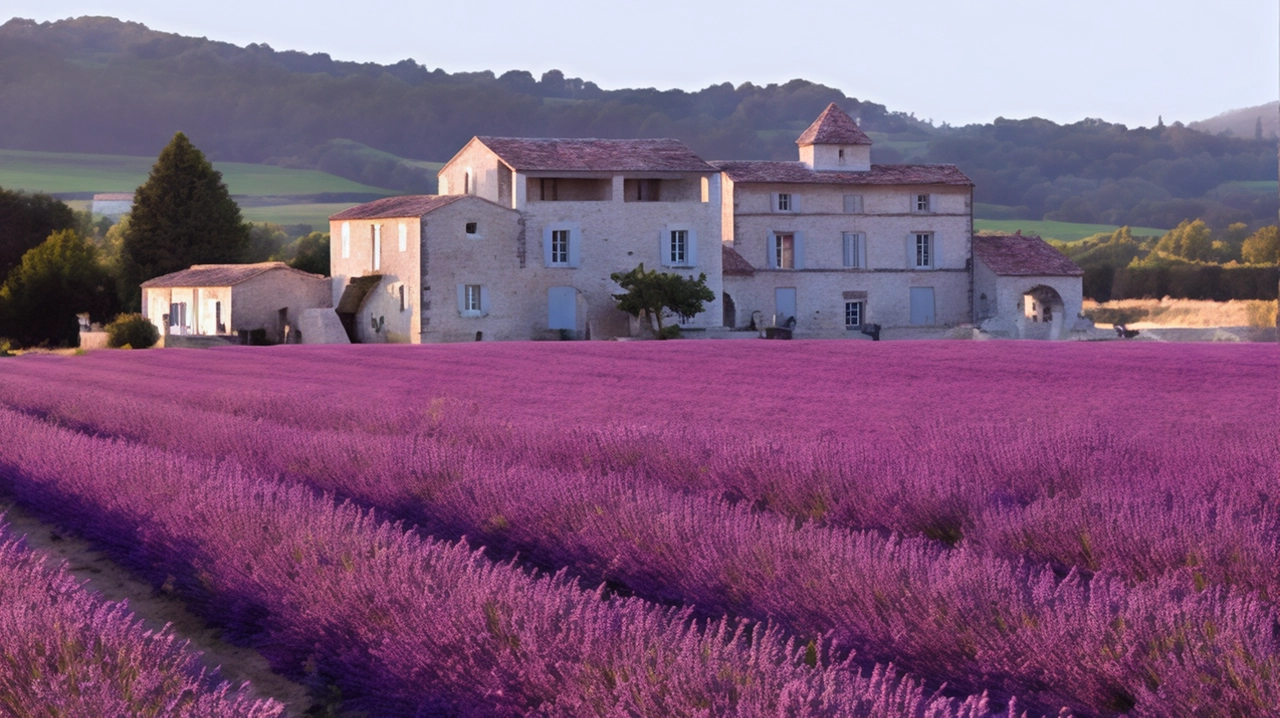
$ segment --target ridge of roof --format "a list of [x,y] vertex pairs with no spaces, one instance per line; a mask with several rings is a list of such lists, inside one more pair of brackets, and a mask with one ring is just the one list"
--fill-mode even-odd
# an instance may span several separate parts
[[1038,236],[1024,235],[1019,232],[1013,235],[975,235],[972,239],[972,253],[998,276],[1081,276],[1085,273],[1077,264]]
[[871,145],[872,141],[857,125],[855,121],[833,101],[806,130],[796,139],[796,144],[802,146],[817,144]]
[[712,172],[716,171],[683,143],[674,139],[602,139],[524,138],[477,136],[476,138],[516,171],[631,171]]
[[972,186],[973,182],[953,164],[910,164],[872,165],[869,171],[815,170],[800,162],[774,161],[713,161],[709,164],[725,173],[735,182],[866,185],[935,185]]
[[468,195],[403,195],[383,198],[351,207],[329,217],[330,221],[404,217],[419,217],[462,198]]
[[264,273],[275,270],[283,270],[319,279],[325,279],[321,275],[313,274],[291,267],[279,261],[247,264],[196,264],[186,269],[153,278],[142,283],[141,288],[194,287],[210,287],[233,286]]

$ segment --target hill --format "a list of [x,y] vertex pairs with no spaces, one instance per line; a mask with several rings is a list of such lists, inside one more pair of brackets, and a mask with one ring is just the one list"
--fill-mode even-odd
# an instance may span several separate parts
[[840,104],[875,140],[873,162],[953,162],[975,180],[978,217],[1170,228],[1184,219],[1202,217],[1215,226],[1273,221],[1280,203],[1270,185],[1276,182],[1276,139],[1206,134],[1178,124],[1133,129],[1095,119],[1064,125],[1035,118],[961,127],[924,123],[910,114],[806,80],[766,85],[722,83],[694,91],[645,88],[609,90],[552,69],[537,79],[527,71],[451,73],[407,60],[390,65],[344,62],[326,55],[277,50],[257,43],[246,47],[162,32],[112,18],[86,17],[49,23],[14,18],[0,27],[0,139],[6,149],[151,157],[180,129],[215,161],[264,164],[290,169],[318,169],[363,185],[408,192],[432,192],[436,163],[446,160],[473,135],[592,137],[675,137],[708,159],[796,159],[794,139],[830,101]]
[[1260,130],[1262,138],[1274,138],[1280,135],[1280,100],[1258,106],[1231,110],[1208,119],[1189,123],[1189,127],[1206,133],[1217,134],[1229,133],[1231,136],[1257,139]]

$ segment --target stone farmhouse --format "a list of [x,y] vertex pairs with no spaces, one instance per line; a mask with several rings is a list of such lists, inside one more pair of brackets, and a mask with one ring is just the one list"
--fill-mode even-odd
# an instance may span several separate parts
[[[546,139],[475,137],[439,171],[439,195],[391,197],[353,207],[330,217],[332,280],[304,312],[292,285],[312,284],[278,271],[268,275],[281,289],[264,323],[273,338],[290,326],[303,342],[405,343],[498,340],[623,338],[641,335],[649,329],[616,308],[612,275],[638,266],[705,278],[716,299],[681,327],[704,336],[751,336],[730,331],[780,329],[791,336],[867,338],[883,327],[891,336],[973,335],[975,327],[993,336],[1066,338],[1081,309],[1081,271],[1052,247],[1035,237],[973,237],[973,183],[953,165],[872,165],[871,140],[844,111],[832,103],[798,139],[798,161],[705,161],[677,140]],[[144,284],[144,310],[156,321],[168,309],[170,332],[204,331],[209,321],[204,309],[189,329],[170,307],[180,290],[201,308],[216,290],[177,273]],[[240,286],[223,281],[219,293]]]

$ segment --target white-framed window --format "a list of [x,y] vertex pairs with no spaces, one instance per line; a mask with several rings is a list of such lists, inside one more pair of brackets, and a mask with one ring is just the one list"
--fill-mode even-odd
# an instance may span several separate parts
[[915,212],[924,212],[926,213],[932,211],[932,207],[931,196],[928,194],[916,194],[914,197],[913,207]]
[[850,194],[843,197],[844,205],[844,213],[859,214],[863,213],[863,195]]
[[912,233],[913,241],[912,245],[914,262],[913,264],[914,268],[932,268],[935,262],[934,241],[934,237],[932,233]]
[[556,266],[569,266],[569,255],[571,239],[571,230],[567,229],[551,230],[550,264]]
[[398,251],[403,252],[407,251],[407,240],[408,228],[406,224],[402,222],[398,226]]
[[670,235],[668,263],[672,265],[684,265],[688,264],[689,236],[688,230],[671,230]]
[[780,212],[788,212],[792,211],[792,195],[788,193],[779,193],[777,196],[777,201],[776,210]]
[[865,305],[863,301],[845,301],[845,328],[851,330],[856,330],[860,329],[864,320]]
[[477,284],[457,284],[457,305],[460,315],[464,317],[483,317],[489,313],[489,299],[487,287]]
[[463,312],[481,312],[481,285],[464,285],[464,295]]
[[773,267],[780,269],[794,269],[796,265],[795,258],[795,235],[791,233],[779,233],[774,235],[771,250],[773,262]]
[[381,225],[372,225],[372,267],[373,271],[380,271],[381,259]]
[[865,234],[858,232],[844,232],[842,236],[843,242],[843,267],[848,268],[864,268],[865,262]]
[[341,256],[344,260],[350,258],[351,238],[351,228],[349,222],[344,222],[341,227]]

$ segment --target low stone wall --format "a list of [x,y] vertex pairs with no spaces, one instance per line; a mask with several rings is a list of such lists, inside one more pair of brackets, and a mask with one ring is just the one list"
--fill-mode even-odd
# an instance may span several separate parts
[[87,350],[107,348],[109,335],[104,331],[81,331],[79,334],[79,348]]
[[241,343],[238,336],[219,336],[175,335],[171,334],[163,338],[163,347],[168,348],[179,348],[200,349],[224,346],[235,346]]

